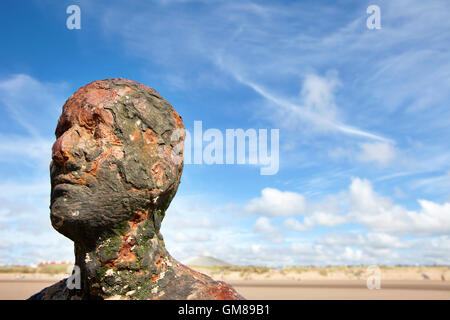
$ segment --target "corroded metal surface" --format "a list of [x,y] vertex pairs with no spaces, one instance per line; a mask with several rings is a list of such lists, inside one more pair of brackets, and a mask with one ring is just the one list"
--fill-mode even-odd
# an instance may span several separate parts
[[76,265],[80,267],[82,284],[81,289],[68,290],[65,279],[35,294],[31,299],[243,299],[236,291],[226,284],[194,271],[174,260],[166,250],[160,228],[165,212],[177,190],[183,167],[182,157],[183,153],[184,129],[181,118],[170,104],[153,89],[133,81],[124,79],[109,79],[93,82],[77,90],[65,103],[55,133],[57,139],[52,148],[51,179],[51,223],[56,230],[74,241]]

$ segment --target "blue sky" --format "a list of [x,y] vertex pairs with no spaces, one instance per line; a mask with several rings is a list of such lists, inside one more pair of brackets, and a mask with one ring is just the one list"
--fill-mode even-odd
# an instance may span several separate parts
[[[204,128],[280,129],[280,169],[276,175],[261,176],[256,165],[186,165],[178,193],[167,213],[162,230],[169,250],[179,261],[203,253],[238,264],[258,264],[271,266],[349,264],[450,264],[450,258],[450,26],[448,1],[389,0],[349,1],[296,1],[279,3],[267,1],[71,1],[1,2],[0,9],[2,49],[0,53],[0,264],[27,264],[47,260],[73,260],[72,243],[52,229],[49,219],[49,162],[54,129],[64,101],[81,86],[95,80],[116,77],[129,78],[153,87],[176,108],[188,130],[192,130],[195,120],[202,121]],[[81,7],[81,30],[68,30],[66,8],[74,3]],[[368,30],[366,7],[377,4],[381,11],[381,30]]]

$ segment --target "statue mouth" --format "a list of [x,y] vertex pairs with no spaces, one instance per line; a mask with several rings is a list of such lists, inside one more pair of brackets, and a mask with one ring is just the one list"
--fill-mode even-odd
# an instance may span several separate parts
[[82,187],[87,188],[87,186],[81,184],[77,181],[71,178],[70,174],[60,174],[53,178],[52,178],[51,201],[51,206],[57,198],[63,197],[69,194],[74,190],[77,194],[79,192],[79,188]]
[[79,183],[72,179],[71,179],[68,174],[60,174],[52,179],[52,184],[54,188],[59,185],[64,184],[68,184],[75,185]]

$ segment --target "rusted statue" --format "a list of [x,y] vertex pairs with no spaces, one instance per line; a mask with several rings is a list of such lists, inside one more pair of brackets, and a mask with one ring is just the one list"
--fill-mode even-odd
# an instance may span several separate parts
[[51,180],[51,223],[57,231],[74,241],[75,265],[80,268],[81,289],[69,289],[65,279],[34,295],[29,299],[243,299],[236,291],[225,283],[216,281],[205,275],[192,270],[172,258],[165,248],[160,229],[165,213],[178,188],[183,167],[183,155],[184,127],[181,118],[170,104],[151,88],[128,79],[109,79],[93,82],[77,90],[65,103],[55,133],[57,139],[53,146],[50,170]]

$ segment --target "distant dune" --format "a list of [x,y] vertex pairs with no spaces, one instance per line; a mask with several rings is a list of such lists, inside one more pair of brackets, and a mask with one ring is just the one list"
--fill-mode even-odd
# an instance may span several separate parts
[[226,267],[229,266],[233,266],[233,265],[229,263],[215,258],[210,256],[198,256],[196,257],[192,257],[181,262],[184,264],[190,266],[222,266]]
[[[209,256],[199,256],[180,261],[184,264],[196,270],[209,275],[214,279],[226,281],[255,280],[298,281],[315,281],[356,280],[358,281],[365,280],[373,274],[372,270],[366,266],[334,266],[322,267],[306,266],[288,267],[277,269],[260,266],[253,266],[249,265],[245,266],[233,265],[225,261]],[[379,266],[379,270],[381,281],[433,281],[450,282],[450,266]],[[72,272],[73,265],[65,264],[55,264],[35,267],[23,266],[0,266],[0,281],[4,280],[25,279],[29,280],[36,279],[61,279],[68,276]]]

